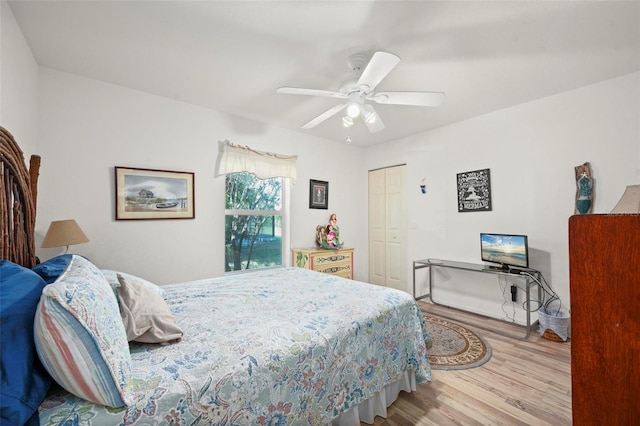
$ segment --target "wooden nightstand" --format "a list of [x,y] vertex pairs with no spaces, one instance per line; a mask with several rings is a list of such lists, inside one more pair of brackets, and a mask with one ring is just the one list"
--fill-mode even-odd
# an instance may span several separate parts
[[315,248],[297,248],[292,250],[292,264],[295,266],[350,279],[353,279],[353,248],[342,248],[338,250],[330,250]]

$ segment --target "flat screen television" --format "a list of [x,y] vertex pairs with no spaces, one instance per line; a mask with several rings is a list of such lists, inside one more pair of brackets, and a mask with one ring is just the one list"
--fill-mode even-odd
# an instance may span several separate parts
[[481,247],[481,257],[483,261],[499,264],[498,268],[508,270],[516,268],[529,268],[528,249],[528,240],[526,235],[497,234],[487,233],[480,233]]

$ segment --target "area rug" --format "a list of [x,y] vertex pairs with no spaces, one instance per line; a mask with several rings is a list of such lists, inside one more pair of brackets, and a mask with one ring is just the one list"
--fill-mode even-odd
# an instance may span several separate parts
[[491,357],[491,347],[482,337],[470,330],[462,326],[438,317],[428,315],[424,315],[428,332],[432,339],[432,345],[428,350],[428,355],[432,370],[456,370],[467,369],[477,367],[487,362]]

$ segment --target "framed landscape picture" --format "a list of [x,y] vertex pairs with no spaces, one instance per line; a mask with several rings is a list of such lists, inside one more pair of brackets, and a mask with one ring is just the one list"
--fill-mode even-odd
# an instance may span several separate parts
[[478,170],[460,173],[457,174],[458,212],[467,212],[488,211],[492,210],[491,198],[490,173],[489,169]]
[[324,181],[314,180],[310,180],[309,204],[309,208],[318,209],[328,209],[328,197],[329,195],[328,182]]
[[191,219],[195,218],[194,179],[194,173],[186,172],[120,167],[115,166],[116,220]]

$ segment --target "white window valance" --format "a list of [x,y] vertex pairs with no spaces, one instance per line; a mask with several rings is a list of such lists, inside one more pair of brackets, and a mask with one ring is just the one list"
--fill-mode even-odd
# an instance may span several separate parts
[[219,142],[219,148],[218,175],[224,175],[229,173],[246,172],[252,173],[261,179],[265,179],[278,177],[289,178],[295,183],[297,175],[297,155],[283,155],[255,150],[247,146],[242,146],[233,144],[226,140]]

